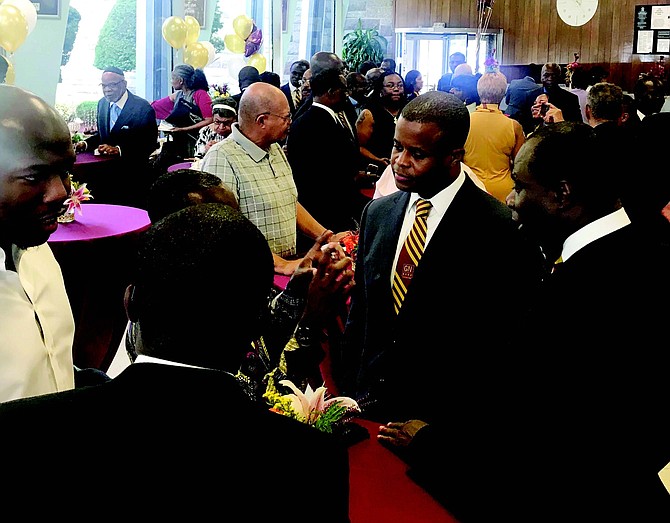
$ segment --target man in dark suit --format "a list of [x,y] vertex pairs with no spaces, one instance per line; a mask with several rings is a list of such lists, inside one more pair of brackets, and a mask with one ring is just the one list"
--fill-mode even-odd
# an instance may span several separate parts
[[[477,187],[461,169],[465,143],[469,130],[469,114],[463,102],[452,94],[436,91],[423,94],[404,106],[397,123],[391,160],[396,184],[400,191],[372,201],[363,212],[350,313],[346,328],[347,345],[343,350],[342,368],[334,370],[346,393],[357,398],[364,407],[364,416],[382,422],[414,419],[433,420],[441,417],[445,400],[449,403],[479,382],[484,369],[481,362],[501,343],[510,324],[513,312],[506,304],[496,302],[512,281],[518,289],[520,298],[539,280],[540,256],[525,243],[505,205]],[[403,267],[403,273],[414,274],[398,314],[394,309],[394,276],[401,249],[414,220],[416,204],[419,198],[430,200],[433,206],[427,222],[427,247],[415,269]],[[454,330],[461,332],[468,342],[460,342]]]
[[466,58],[464,54],[460,52],[454,52],[449,57],[449,68],[450,72],[445,73],[438,81],[437,90],[445,92],[450,92],[451,86],[451,82],[456,68],[459,65],[466,63]]
[[239,108],[241,97],[242,95],[247,88],[254,83],[263,81],[262,80],[258,71],[255,66],[243,66],[238,73],[238,84],[240,92],[232,96]]
[[360,193],[356,183],[358,173],[358,145],[355,129],[338,118],[337,113],[344,110],[347,99],[346,78],[336,69],[328,69],[312,76],[311,82],[313,102],[310,108],[292,124],[287,143],[287,155],[298,192],[298,199],[305,208],[310,208],[313,216],[319,223],[332,230],[343,231],[356,229],[364,206],[369,200]]
[[301,83],[305,72],[310,66],[309,61],[303,59],[295,61],[291,64],[289,81],[280,87],[287,99],[292,116],[295,117],[298,108],[303,100],[302,99]]
[[[3,461],[5,503],[20,505],[29,495],[34,511],[98,513],[133,514],[162,518],[178,516],[201,521],[220,511],[222,517],[237,521],[271,521],[279,512],[286,521],[312,522],[318,513],[318,521],[348,522],[348,461],[346,448],[332,436],[250,402],[233,374],[264,324],[268,293],[272,286],[273,262],[268,244],[261,232],[239,212],[221,203],[193,205],[157,221],[145,234],[139,250],[135,285],[125,294],[129,318],[139,323],[138,359],[109,383],[0,405],[2,440],[11,450]],[[35,472],[56,466],[58,479],[46,485],[35,484]],[[248,256],[245,266],[250,278],[240,278],[237,264],[230,255],[231,246]],[[276,490],[295,489],[301,494],[277,501]],[[48,431],[49,457],[39,450]],[[212,307],[211,297],[218,297],[216,307]]]
[[564,120],[566,121],[583,122],[578,96],[559,86],[562,76],[561,66],[556,63],[545,63],[542,68],[541,77],[543,92],[547,94],[548,102],[560,109]]
[[122,164],[114,169],[110,176],[98,177],[88,185],[98,202],[146,207],[145,200],[149,185],[153,181],[149,174],[149,157],[157,148],[158,133],[155,112],[148,101],[130,92],[122,69],[110,67],[103,71],[101,84],[104,96],[97,104],[97,133],[81,143],[77,150],[97,150],[98,154],[121,157]]
[[538,95],[543,92],[543,88],[530,76],[523,77],[525,78],[513,80],[509,83],[505,97],[505,102],[507,106],[504,112],[505,114],[521,123],[525,134],[529,134],[534,129],[534,124],[531,109]]
[[[582,521],[670,521],[670,497],[657,474],[670,460],[670,449],[663,419],[670,397],[667,385],[668,353],[659,349],[667,344],[667,320],[670,310],[664,297],[670,292],[670,252],[651,238],[630,219],[619,198],[620,186],[612,180],[617,157],[611,155],[611,143],[582,123],[564,122],[539,128],[518,152],[514,167],[515,188],[507,201],[526,233],[539,241],[549,261],[560,260],[553,273],[547,278],[529,316],[520,315],[515,323],[521,335],[516,336],[512,345],[518,364],[528,363],[532,366],[519,374],[509,373],[510,390],[517,388],[516,405],[507,418],[512,425],[520,423],[516,437],[523,437],[524,452],[514,445],[507,448],[521,469],[531,470],[538,459],[551,459],[550,473],[539,479],[541,486],[519,489],[527,500],[536,498],[539,506],[552,507],[553,520],[574,519],[574,514],[582,514]],[[575,149],[587,152],[567,169],[556,159]]]
[[[505,517],[521,523],[577,521],[642,521],[648,523],[670,521],[670,497],[657,474],[670,460],[664,414],[670,397],[666,383],[669,356],[658,348],[666,345],[669,308],[665,301],[649,299],[650,288],[659,298],[670,292],[670,252],[639,233],[619,203],[617,183],[611,183],[612,163],[607,160],[606,144],[584,123],[562,122],[539,128],[519,150],[514,167],[515,187],[506,200],[526,235],[541,244],[550,266],[561,260],[546,277],[528,312],[524,295],[516,296],[516,283],[511,284],[508,305],[515,317],[506,342],[499,343],[491,360],[478,362],[484,380],[474,381],[457,396],[442,393],[443,418],[427,424],[416,419],[392,424],[380,431],[382,441],[394,447],[411,464],[411,475],[446,505],[460,521],[489,522]],[[567,169],[555,160],[569,150],[589,151]],[[492,464],[505,475],[493,490],[483,471]],[[445,373],[445,383],[452,381],[455,369]],[[476,388],[480,401],[467,394]],[[460,413],[459,403],[465,402],[468,410]]]

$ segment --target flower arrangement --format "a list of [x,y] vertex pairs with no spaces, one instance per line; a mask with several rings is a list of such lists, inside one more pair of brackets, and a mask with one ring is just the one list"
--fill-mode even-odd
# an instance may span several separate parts
[[349,234],[340,239],[340,243],[346,255],[352,259],[352,264],[355,269],[358,248],[359,234],[358,230],[355,231],[350,231]]
[[499,62],[495,58],[496,49],[493,49],[491,55],[486,58],[484,62],[485,72],[497,72],[499,69]]
[[58,218],[59,223],[67,223],[73,221],[75,210],[81,215],[83,214],[81,203],[94,198],[91,195],[86,183],[80,184],[72,179],[72,174],[69,174],[70,188],[71,186],[70,195],[63,203],[65,210]]
[[580,62],[579,64],[580,54],[576,52],[572,54],[574,54],[574,61],[567,64],[566,69],[565,80],[567,85],[571,85],[571,77],[574,70],[581,67]]
[[209,85],[209,94],[212,99],[213,100],[217,98],[226,98],[230,96],[230,92],[227,83],[224,83],[220,85],[216,84]]
[[266,391],[263,395],[270,407],[271,411],[287,416],[314,427],[323,432],[332,433],[335,426],[345,422],[356,413],[361,412],[357,402],[351,398],[340,396],[326,399],[327,395],[327,388],[322,386],[314,390],[308,384],[304,393],[299,390],[290,380],[280,380],[279,384],[289,389],[294,393],[282,395],[277,388],[273,378],[269,377]]

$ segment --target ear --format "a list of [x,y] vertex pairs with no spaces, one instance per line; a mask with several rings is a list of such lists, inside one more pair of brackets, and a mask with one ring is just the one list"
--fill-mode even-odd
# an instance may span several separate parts
[[135,284],[130,284],[126,289],[124,295],[124,306],[126,313],[128,319],[132,322],[136,322],[138,319],[138,306],[135,295],[136,289]]
[[464,148],[457,148],[459,149],[454,149],[451,154],[452,158],[452,164],[458,162],[459,164],[463,161],[464,155]]
[[590,105],[587,104],[585,108],[585,112],[587,117],[587,119],[589,122],[592,118],[592,113]]
[[558,184],[558,188],[556,192],[558,205],[562,208],[569,206],[571,203],[571,190],[569,182],[566,180],[561,180]]

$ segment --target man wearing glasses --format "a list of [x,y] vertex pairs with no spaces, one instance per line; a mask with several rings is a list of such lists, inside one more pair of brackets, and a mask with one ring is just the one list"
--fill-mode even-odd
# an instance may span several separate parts
[[148,101],[130,92],[123,71],[116,67],[109,67],[103,71],[101,85],[103,96],[97,105],[97,133],[77,146],[77,151],[95,151],[95,154],[120,157],[121,162],[114,170],[112,179],[106,176],[92,181],[88,186],[95,191],[95,197],[97,202],[145,207],[145,198],[151,179],[149,175],[149,157],[157,147],[158,132],[155,112]]
[[[298,231],[313,240],[326,231],[298,201],[298,194],[289,163],[279,143],[286,139],[292,120],[287,99],[280,89],[263,82],[255,82],[244,91],[240,100],[237,123],[233,123],[231,135],[226,139],[212,146],[205,155],[201,164],[201,170],[217,175],[236,196],[243,214],[253,222],[264,234],[273,253],[276,274],[291,275],[300,263],[297,242]],[[337,241],[343,234],[330,236],[326,241]]]

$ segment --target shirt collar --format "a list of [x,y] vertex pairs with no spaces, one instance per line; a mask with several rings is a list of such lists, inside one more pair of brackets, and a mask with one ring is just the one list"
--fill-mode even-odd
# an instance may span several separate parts
[[[461,171],[457,178],[447,187],[429,199],[432,205],[431,216],[443,216],[455,197],[459,189],[464,185],[466,175],[461,167]],[[414,209],[414,206],[416,202],[420,197],[418,193],[411,193],[407,212]]]
[[193,368],[202,369],[206,368],[204,367],[195,366],[173,361],[140,354],[135,359],[134,363],[144,363],[142,362],[151,363],[156,363],[160,364],[176,366],[186,367]]
[[327,111],[336,122],[339,123],[340,121],[336,113],[329,107],[320,103],[313,101],[311,106],[318,107],[319,107]]
[[239,124],[236,122],[231,125],[231,133],[232,139],[241,146],[246,153],[257,163],[269,154],[268,152],[258,146],[244,135],[239,129]]
[[623,207],[618,210],[588,224],[569,236],[564,242],[561,257],[564,262],[568,260],[575,253],[587,245],[631,223],[631,221]]
[[110,108],[113,103],[115,103],[121,109],[123,109],[128,99],[128,92],[127,89],[118,101],[110,103]]

